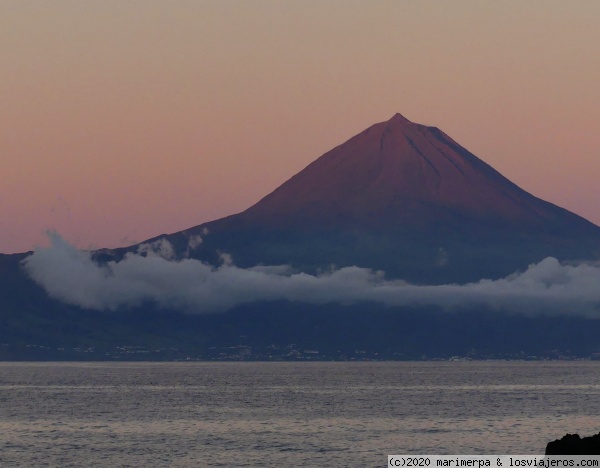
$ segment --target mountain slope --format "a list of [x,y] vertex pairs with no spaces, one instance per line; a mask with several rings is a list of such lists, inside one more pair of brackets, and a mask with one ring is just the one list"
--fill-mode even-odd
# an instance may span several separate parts
[[306,222],[317,223],[339,227],[341,223],[351,226],[380,226],[388,228],[399,225],[421,225],[444,222],[452,215],[462,218],[474,218],[479,222],[518,224],[521,228],[568,222],[582,227],[588,223],[582,219],[534,197],[521,189],[459,145],[438,129],[413,123],[397,114],[388,121],[376,124],[343,144],[328,152],[241,215],[253,221],[287,226]]

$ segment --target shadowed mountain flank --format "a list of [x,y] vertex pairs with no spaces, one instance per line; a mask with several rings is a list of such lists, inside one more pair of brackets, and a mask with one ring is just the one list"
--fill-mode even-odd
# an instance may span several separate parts
[[[462,282],[504,276],[551,255],[564,260],[597,258],[600,253],[600,228],[573,213],[535,197],[513,183],[460,145],[439,129],[411,122],[399,113],[389,120],[372,126],[326,153],[244,212],[166,236],[177,248],[179,256],[189,256],[218,264],[220,254],[229,253],[237,265],[244,267],[260,264],[288,264],[300,270],[312,272],[328,268],[355,265],[385,271],[388,276],[424,283]],[[202,242],[189,249],[189,239],[201,236]]]

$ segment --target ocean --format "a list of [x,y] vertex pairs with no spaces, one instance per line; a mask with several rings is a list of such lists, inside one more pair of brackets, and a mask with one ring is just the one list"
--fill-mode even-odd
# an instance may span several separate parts
[[534,362],[474,361],[466,362],[204,363],[0,363],[0,466],[358,466],[386,466],[388,454],[543,454],[546,443],[569,432],[588,436],[600,431],[600,362]]

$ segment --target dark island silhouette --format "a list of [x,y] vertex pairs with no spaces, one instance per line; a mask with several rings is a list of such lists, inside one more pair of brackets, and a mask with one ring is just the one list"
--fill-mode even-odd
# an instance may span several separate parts
[[600,455],[600,433],[595,435],[581,438],[578,434],[567,434],[561,438],[548,443],[546,448],[545,455]]

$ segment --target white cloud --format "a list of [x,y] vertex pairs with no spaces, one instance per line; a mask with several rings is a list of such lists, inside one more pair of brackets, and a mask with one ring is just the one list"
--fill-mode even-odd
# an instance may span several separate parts
[[221,267],[214,267],[192,259],[173,261],[173,248],[164,238],[125,256],[121,261],[99,265],[92,260],[90,252],[78,251],[55,233],[50,235],[51,246],[37,250],[23,261],[26,272],[52,296],[67,303],[100,310],[140,305],[146,301],[152,301],[163,307],[181,309],[195,314],[226,310],[239,304],[261,300],[286,300],[320,304],[333,302],[345,304],[360,301],[373,301],[392,306],[437,305],[450,309],[483,306],[515,313],[566,313],[600,317],[600,266],[592,263],[572,265],[562,264],[552,257],[530,266],[526,271],[499,280],[487,280],[461,285],[414,285],[398,280],[386,280],[383,273],[353,266],[330,271],[317,275],[294,272],[287,266],[260,266],[244,269],[236,267],[225,254]]

